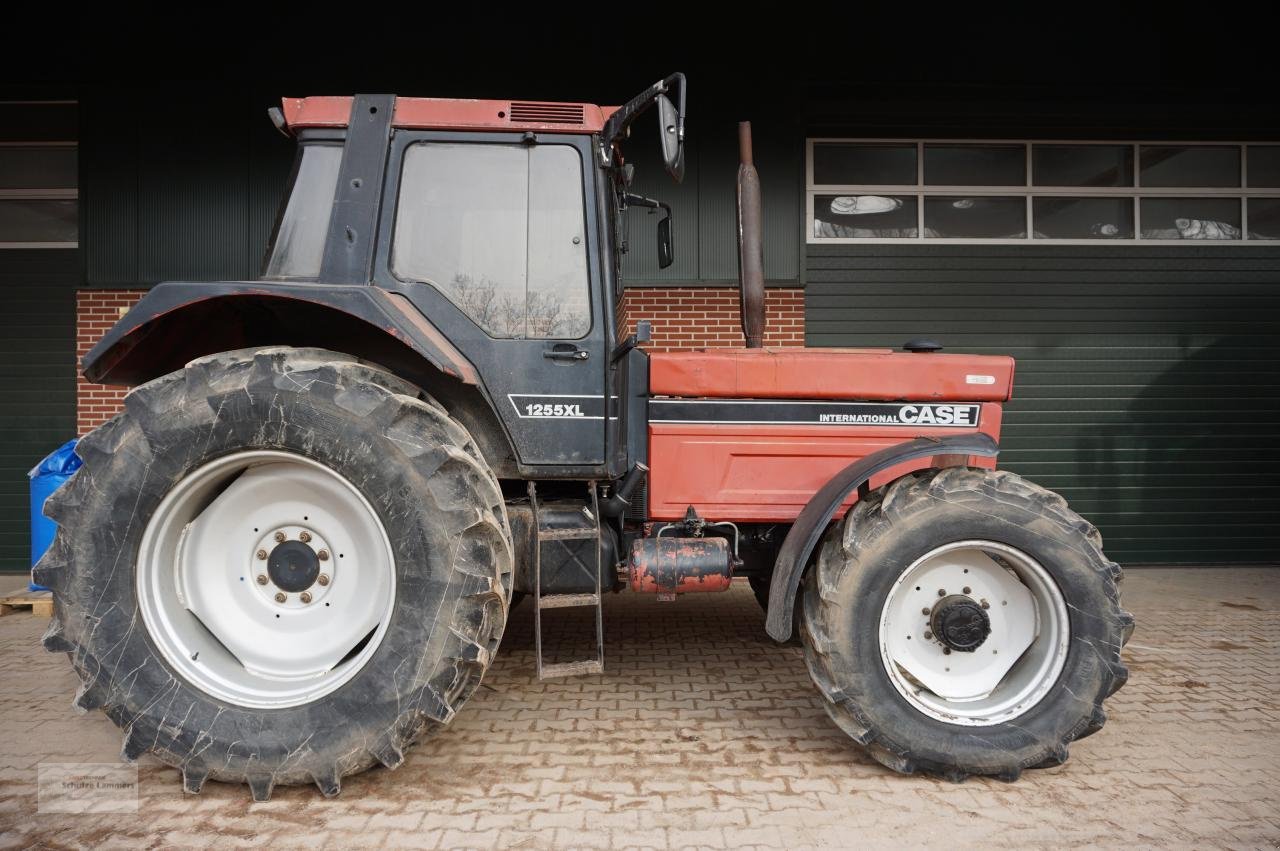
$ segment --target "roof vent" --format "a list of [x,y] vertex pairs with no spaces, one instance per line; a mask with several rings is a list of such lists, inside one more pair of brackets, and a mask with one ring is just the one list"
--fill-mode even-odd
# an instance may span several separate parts
[[584,123],[584,108],[582,104],[534,102],[511,102],[510,116],[511,122],[520,123],[557,124],[576,125]]

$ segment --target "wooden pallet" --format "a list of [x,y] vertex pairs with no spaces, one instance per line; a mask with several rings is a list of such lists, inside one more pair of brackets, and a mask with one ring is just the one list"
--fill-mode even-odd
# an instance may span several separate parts
[[53,616],[53,600],[50,591],[32,591],[22,588],[12,593],[0,596],[0,617],[16,613],[20,609],[29,608],[35,616],[47,618]]

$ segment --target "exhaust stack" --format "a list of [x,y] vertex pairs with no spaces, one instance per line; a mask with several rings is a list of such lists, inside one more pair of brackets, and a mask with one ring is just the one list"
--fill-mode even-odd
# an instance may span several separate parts
[[762,207],[759,177],[753,163],[751,126],[749,121],[739,122],[740,164],[737,179],[737,207],[741,320],[747,348],[761,348],[763,344],[765,317],[764,289]]

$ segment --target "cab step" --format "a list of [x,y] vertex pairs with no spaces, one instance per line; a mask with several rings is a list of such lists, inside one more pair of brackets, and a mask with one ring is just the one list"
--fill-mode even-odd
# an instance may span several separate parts
[[539,608],[544,609],[595,606],[599,604],[599,595],[588,593],[583,594],[566,594],[539,596],[538,601]]
[[[536,484],[531,480],[527,486],[532,517],[531,521],[533,566],[535,646],[537,673],[539,679],[604,673],[602,598],[602,556],[600,538],[601,533],[597,490],[595,481],[588,483],[591,503],[590,512],[584,511],[594,524],[590,528],[560,529],[544,528],[540,519]],[[595,553],[595,592],[589,593],[541,595],[541,548],[545,541],[596,540]],[[571,608],[591,607],[595,608],[596,659],[561,663],[544,663],[542,649],[542,611],[546,609]]]
[[549,663],[543,665],[540,675],[540,679],[577,676],[603,673],[603,662],[599,660],[586,660],[562,663]]

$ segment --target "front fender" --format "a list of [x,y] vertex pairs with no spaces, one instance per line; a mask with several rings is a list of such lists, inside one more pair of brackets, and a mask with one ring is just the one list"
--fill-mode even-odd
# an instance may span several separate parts
[[800,513],[779,550],[772,576],[766,625],[766,632],[777,641],[787,641],[792,634],[795,599],[805,566],[836,511],[856,489],[864,497],[869,480],[877,474],[901,463],[931,456],[972,456],[995,457],[999,451],[997,443],[987,434],[978,432],[944,437],[921,437],[907,443],[891,446],[869,455],[851,464],[834,477],[815,494]]
[[468,385],[480,384],[475,367],[403,296],[368,285],[351,286],[241,281],[205,283],[164,283],[156,286],[92,348],[81,364],[86,379],[98,383],[136,385],[179,368],[192,358],[213,352],[261,344],[292,344],[296,342],[343,350],[342,339],[355,333],[376,345],[381,339],[390,351],[406,348],[441,372]]

